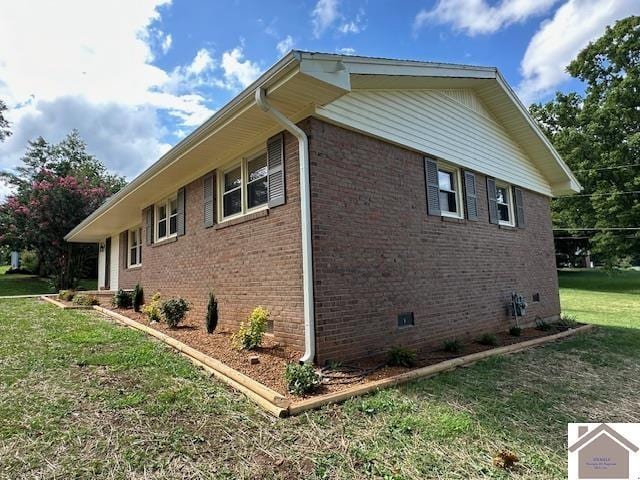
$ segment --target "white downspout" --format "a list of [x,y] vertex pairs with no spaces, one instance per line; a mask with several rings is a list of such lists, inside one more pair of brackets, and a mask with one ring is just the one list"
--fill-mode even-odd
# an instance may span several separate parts
[[305,351],[299,362],[312,363],[315,356],[315,328],[312,259],[311,224],[310,195],[309,162],[308,138],[306,134],[283,114],[269,103],[266,97],[266,93],[262,87],[255,90],[255,101],[260,108],[274,117],[281,125],[298,139],[299,145],[300,185],[301,217],[302,243],[302,262],[304,316],[305,338]]

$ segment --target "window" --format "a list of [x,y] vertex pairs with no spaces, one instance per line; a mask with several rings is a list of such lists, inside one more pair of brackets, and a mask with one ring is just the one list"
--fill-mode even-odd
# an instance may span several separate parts
[[242,183],[241,166],[239,166],[224,174],[223,212],[224,218],[241,212],[242,208]]
[[156,240],[158,241],[175,236],[177,233],[177,222],[178,206],[177,197],[175,196],[161,202],[156,205]]
[[443,166],[439,164],[438,169],[439,199],[441,215],[453,217],[462,218],[461,186],[459,174],[459,171],[453,167]]
[[247,162],[247,185],[248,209],[267,203],[267,154],[265,153]]
[[513,203],[511,189],[509,185],[502,183],[496,182],[496,199],[499,224],[503,225],[514,226]]
[[223,219],[243,214],[260,207],[266,206],[268,199],[268,179],[267,155],[265,151],[255,156],[244,159],[239,163],[226,170],[220,178],[219,187],[222,194],[221,217]]
[[128,266],[131,267],[140,266],[142,263],[142,227],[137,228],[129,231],[128,236],[128,250],[129,254],[128,259],[129,263]]
[[414,312],[404,312],[399,314],[398,313],[397,322],[398,327],[404,327],[416,325],[415,324]]

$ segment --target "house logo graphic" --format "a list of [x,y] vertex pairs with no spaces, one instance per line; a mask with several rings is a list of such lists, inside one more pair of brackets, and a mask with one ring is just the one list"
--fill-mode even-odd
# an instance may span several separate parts
[[569,459],[569,480],[611,479],[640,480],[640,462],[638,455],[640,440],[640,424],[575,424],[571,423],[568,430],[569,446],[568,451]]

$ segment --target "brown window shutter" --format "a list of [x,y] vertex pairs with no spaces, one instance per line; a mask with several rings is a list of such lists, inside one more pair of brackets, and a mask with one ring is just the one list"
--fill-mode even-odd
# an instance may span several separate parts
[[268,140],[267,145],[268,182],[268,206],[271,208],[284,204],[286,199],[285,184],[284,157],[284,138],[282,133]]
[[438,169],[437,162],[429,157],[424,157],[425,180],[426,184],[426,189],[427,211],[428,215],[440,216],[441,212],[439,200],[439,192]]
[[124,270],[129,266],[127,261],[129,253],[128,250],[128,230],[120,233],[120,249],[121,263]]
[[147,207],[145,216],[146,218],[146,245],[152,245],[154,242],[154,205]]
[[525,222],[524,207],[524,192],[521,188],[513,187],[513,195],[515,206],[515,214],[516,226],[520,228],[524,228],[526,226]]
[[476,177],[474,173],[465,170],[464,175],[464,182],[465,200],[467,215],[467,219],[474,221],[478,220],[477,192],[476,185]]
[[499,222],[496,194],[496,183],[495,179],[491,177],[486,177],[487,192],[488,202],[489,218],[489,222],[493,224],[498,224]]
[[177,197],[177,213],[176,222],[177,236],[181,236],[185,235],[185,214],[186,194],[186,190],[184,186],[178,190]]
[[205,228],[213,226],[216,222],[216,207],[215,184],[215,173],[211,173],[203,177],[203,223]]

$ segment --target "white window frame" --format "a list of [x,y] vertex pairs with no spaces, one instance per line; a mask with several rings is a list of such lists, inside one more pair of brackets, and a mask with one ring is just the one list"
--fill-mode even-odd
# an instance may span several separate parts
[[445,211],[440,207],[441,216],[460,219],[464,219],[464,206],[463,202],[461,173],[460,168],[454,166],[444,162],[439,161],[437,162],[438,174],[442,171],[453,174],[456,190],[454,191],[441,189],[438,181],[438,196],[442,190],[451,193],[455,193],[456,198],[457,212],[453,212]]
[[[171,202],[175,201],[177,206],[177,193],[155,204],[154,211],[154,236],[157,242],[169,239],[177,236],[177,210],[175,215],[171,215]],[[160,238],[159,231],[159,222],[160,224],[159,208],[163,205],[166,209],[166,235],[161,237]],[[172,216],[176,216],[176,232],[170,234],[170,221]]]
[[[266,149],[263,148],[250,154],[244,156],[229,163],[225,168],[221,170],[221,175],[217,175],[217,201],[218,223],[223,222],[244,216],[248,214],[268,209],[268,200],[263,204],[250,208],[248,206],[248,163],[262,155],[266,155]],[[234,191],[238,188],[241,190],[241,211],[232,215],[224,216],[225,175],[229,172],[234,170],[239,167],[241,170],[241,185],[232,191]]]
[[[139,226],[129,230],[128,235],[127,261],[128,268],[133,268],[142,266],[142,262],[141,258],[142,254],[142,228],[143,227]],[[131,262],[131,251],[135,248],[136,250],[136,255],[137,263],[133,264]],[[132,243],[132,239],[133,237],[132,233],[136,233],[137,239],[137,245],[134,247]]]
[[[498,220],[499,225],[510,226],[512,227],[515,226],[514,209],[513,189],[511,185],[505,182],[499,181],[496,180],[496,205]],[[508,210],[509,221],[504,221],[500,219],[499,205],[506,205]],[[498,202],[498,197],[497,192],[498,188],[505,188],[507,195],[507,203]]]

